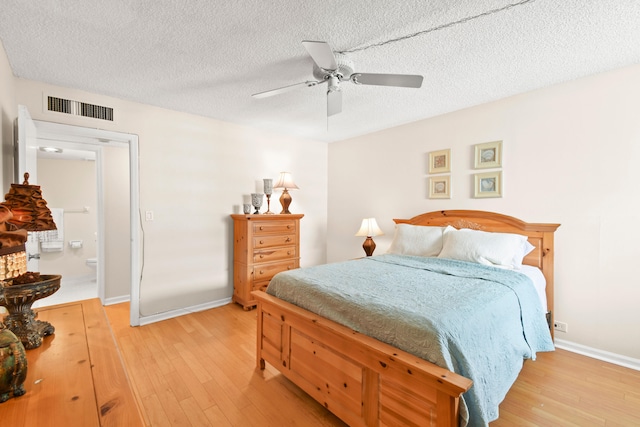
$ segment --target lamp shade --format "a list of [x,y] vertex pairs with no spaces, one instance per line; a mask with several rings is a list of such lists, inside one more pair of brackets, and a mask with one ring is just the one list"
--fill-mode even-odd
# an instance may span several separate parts
[[382,230],[379,227],[377,223],[375,218],[364,218],[360,228],[354,236],[363,236],[370,237],[382,235],[384,234]]
[[299,188],[293,181],[293,180],[292,176],[290,172],[281,172],[277,182],[275,184],[273,188],[278,189],[286,189],[284,190],[293,189],[299,189]]
[[13,217],[9,222],[13,224],[18,228],[37,233],[44,233],[38,240],[47,240],[44,235],[53,238],[57,236],[57,228],[46,202],[42,196],[40,186],[36,185],[30,185],[28,182],[29,174],[25,173],[23,184],[11,184],[10,192],[5,195],[5,204],[10,208],[13,213]]

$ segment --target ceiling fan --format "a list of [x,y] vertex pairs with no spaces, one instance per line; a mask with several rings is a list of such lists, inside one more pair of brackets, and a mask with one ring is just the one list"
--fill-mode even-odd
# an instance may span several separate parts
[[256,98],[263,98],[286,92],[302,86],[312,87],[321,84],[327,83],[328,87],[327,94],[327,117],[337,114],[342,111],[342,93],[340,87],[340,83],[348,81],[357,85],[370,85],[420,88],[424,77],[420,75],[390,74],[379,74],[354,72],[353,62],[344,54],[332,50],[328,43],[321,41],[302,41],[303,45],[314,62],[313,76],[317,79],[298,83],[251,95]]

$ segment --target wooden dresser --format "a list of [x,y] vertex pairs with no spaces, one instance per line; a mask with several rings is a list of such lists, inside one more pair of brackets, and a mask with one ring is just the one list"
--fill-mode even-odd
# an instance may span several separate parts
[[300,256],[299,243],[300,229],[299,231],[300,219],[305,215],[299,214],[274,215],[256,214],[235,214],[231,216],[234,222],[234,286],[233,301],[243,306],[246,311],[258,303],[249,293],[254,290],[265,290],[271,278],[278,272],[298,268]]

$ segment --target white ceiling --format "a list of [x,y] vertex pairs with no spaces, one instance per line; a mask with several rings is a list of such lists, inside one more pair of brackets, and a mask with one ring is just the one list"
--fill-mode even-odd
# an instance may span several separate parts
[[[640,63],[640,0],[365,0],[342,1],[294,0],[179,1],[173,0],[51,0],[44,2],[4,0],[0,6],[0,37],[16,76],[289,134],[324,141],[335,141],[434,116],[587,75]],[[251,94],[312,79],[312,61],[301,44],[302,39],[326,41],[337,51],[360,50],[349,53],[357,72],[422,74],[425,78],[421,89],[416,89],[342,84],[344,112],[326,121],[326,86],[306,87],[264,99],[251,98]],[[396,40],[378,47],[374,44]]]

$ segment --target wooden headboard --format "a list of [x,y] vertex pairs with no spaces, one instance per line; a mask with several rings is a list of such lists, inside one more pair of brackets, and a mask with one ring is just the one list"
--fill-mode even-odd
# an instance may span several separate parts
[[528,241],[536,248],[524,258],[523,263],[540,268],[546,279],[546,294],[548,310],[551,314],[550,324],[553,325],[554,291],[554,232],[561,224],[529,223],[513,217],[492,212],[471,210],[444,210],[425,213],[409,219],[394,219],[395,224],[403,223],[421,226],[445,226],[450,225],[458,229],[465,228],[493,232],[500,232],[520,234],[528,236]]

